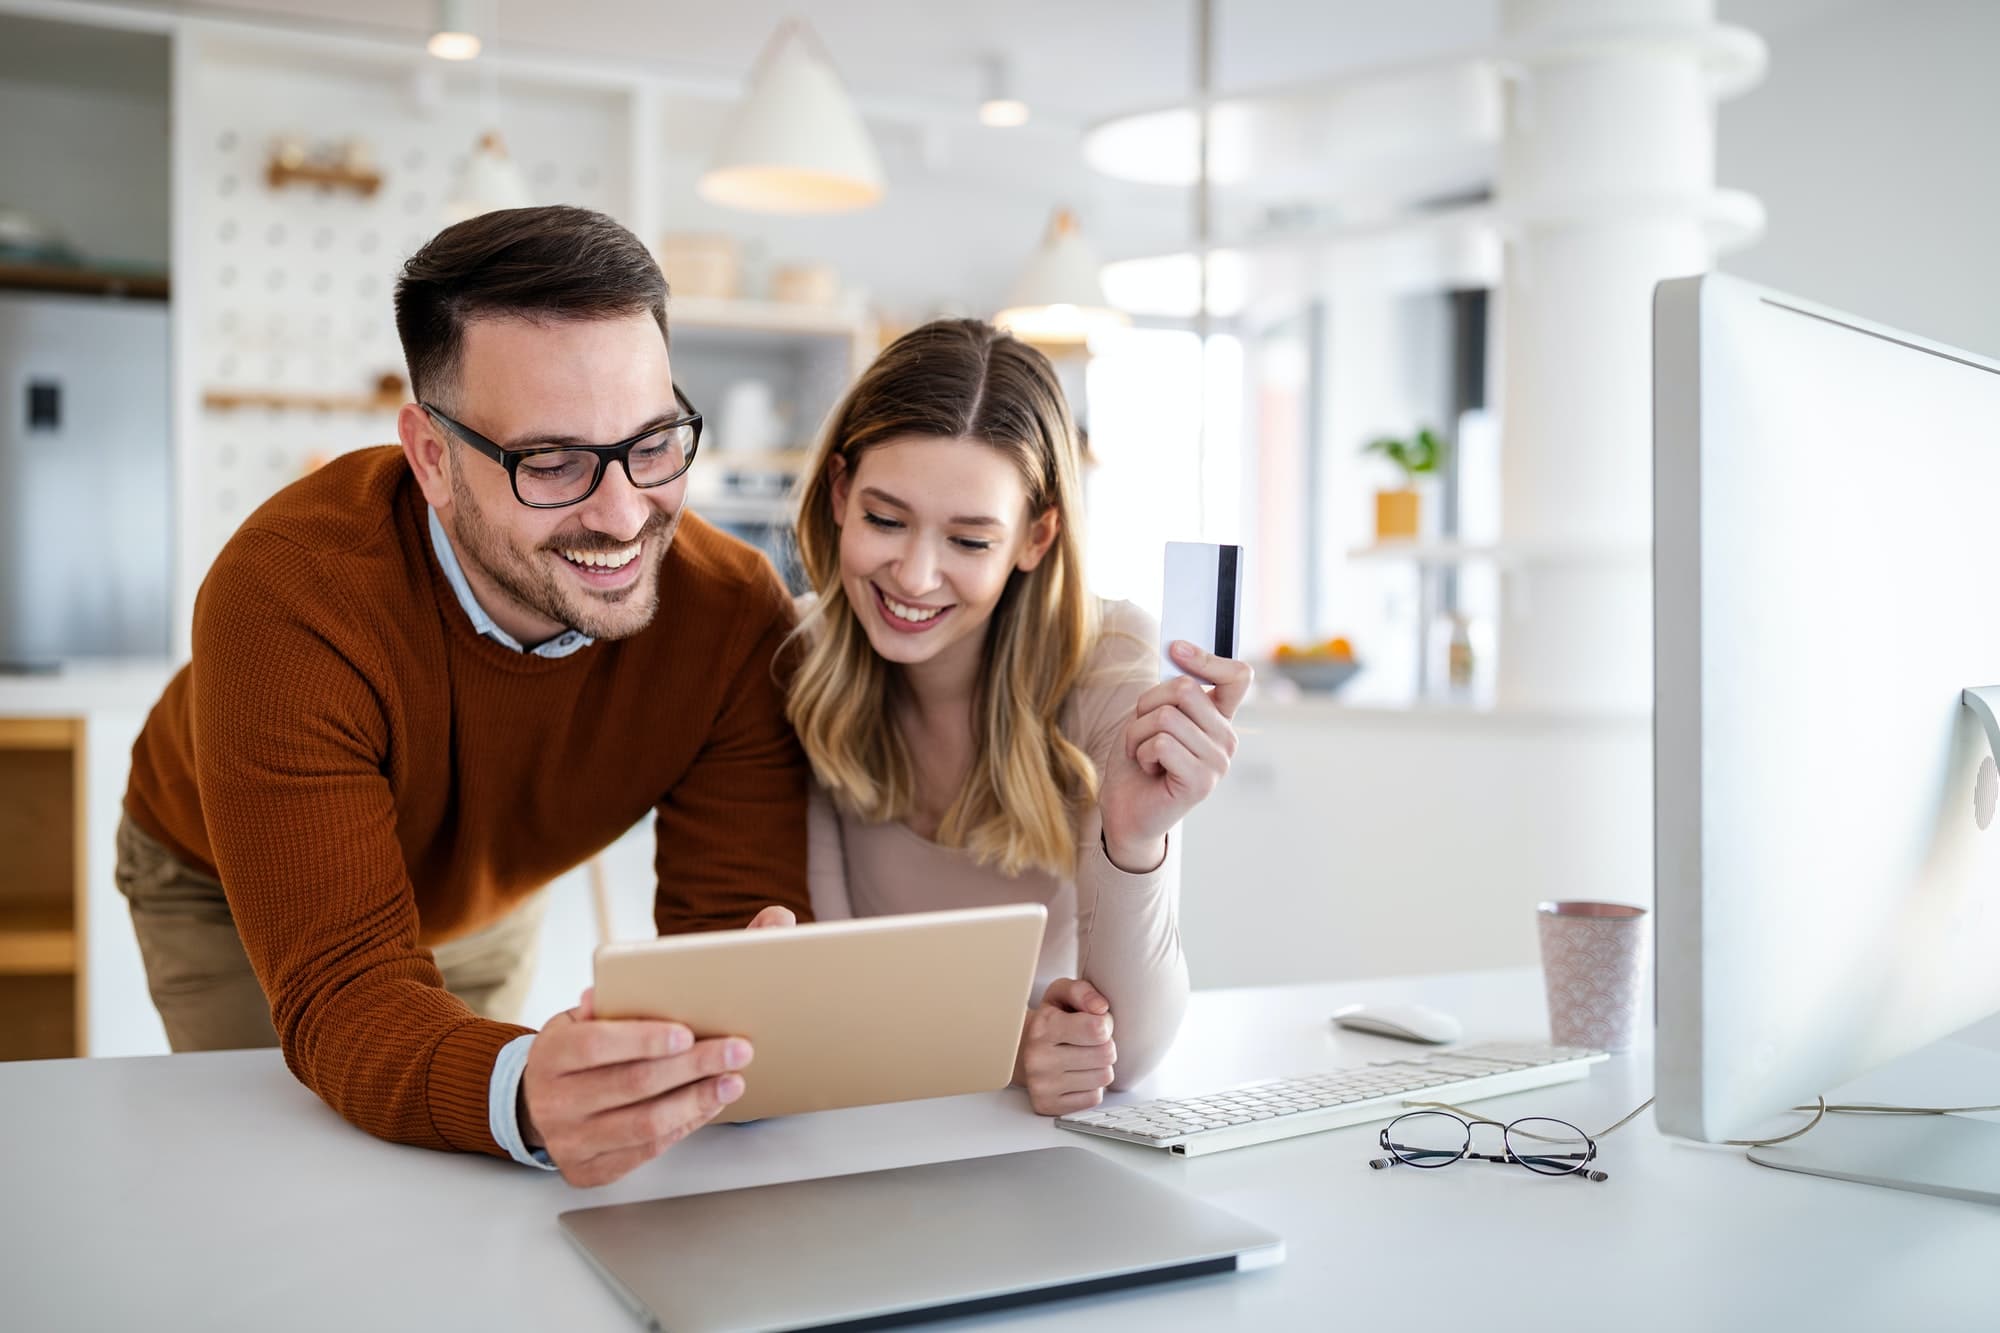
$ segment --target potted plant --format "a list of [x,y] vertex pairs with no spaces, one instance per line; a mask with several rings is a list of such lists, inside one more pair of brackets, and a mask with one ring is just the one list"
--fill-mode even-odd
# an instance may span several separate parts
[[1363,454],[1381,454],[1403,472],[1404,485],[1401,489],[1378,491],[1376,497],[1377,540],[1414,539],[1420,534],[1420,495],[1415,485],[1420,477],[1435,475],[1442,466],[1446,452],[1444,442],[1430,428],[1421,428],[1410,438],[1387,436],[1373,440],[1364,447]]

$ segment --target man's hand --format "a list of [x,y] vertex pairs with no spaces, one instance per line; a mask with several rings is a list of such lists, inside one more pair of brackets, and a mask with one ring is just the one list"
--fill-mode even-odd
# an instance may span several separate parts
[[1042,1115],[1056,1116],[1093,1107],[1102,1100],[1103,1091],[1113,1080],[1117,1049],[1112,1040],[1113,1021],[1108,1000],[1086,981],[1061,977],[1050,984],[1041,1004],[1027,1013],[1013,1081],[1027,1089],[1033,1110]]
[[737,1071],[749,1065],[754,1053],[748,1041],[736,1037],[695,1040],[690,1030],[680,1023],[648,1020],[600,1020],[594,1016],[593,990],[585,989],[578,1006],[552,1019],[531,1042],[520,1088],[522,1138],[531,1147],[545,1149],[570,1184],[587,1187],[611,1183],[687,1136],[741,1096],[745,1085]]
[[[738,1073],[755,1055],[749,1042],[739,1037],[695,1041],[689,1029],[678,1023],[648,1020],[598,1020],[594,1014],[594,991],[586,988],[577,1007],[551,1020],[531,1043],[520,1087],[518,1117],[523,1139],[530,1147],[545,1149],[571,1185],[593,1186],[611,1183],[684,1138],[742,1095],[744,1082]],[[774,904],[761,910],[747,925],[751,929],[791,927],[797,923],[793,911]]]

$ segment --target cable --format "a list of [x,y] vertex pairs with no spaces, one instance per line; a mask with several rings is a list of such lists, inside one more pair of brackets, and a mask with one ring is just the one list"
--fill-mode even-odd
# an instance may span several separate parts
[[1759,1140],[1722,1140],[1724,1144],[1731,1146],[1753,1147],[1772,1146],[1795,1139],[1807,1133],[1818,1125],[1823,1119],[1828,1110],[1823,1094],[1817,1100],[1817,1108],[1793,1107],[1794,1111],[1804,1111],[1810,1109],[1814,1111],[1813,1119],[1801,1128],[1791,1133],[1772,1138]]
[[[1917,1107],[1870,1103],[1828,1104],[1822,1094],[1814,1106],[1796,1106],[1789,1109],[1798,1113],[1812,1112],[1813,1118],[1802,1128],[1778,1137],[1755,1140],[1720,1140],[1728,1146],[1756,1147],[1774,1146],[1800,1137],[1818,1126],[1827,1114],[1938,1115],[2000,1111],[2000,1104],[1950,1107]],[[1479,1123],[1498,1123],[1467,1109],[1442,1102],[1410,1101],[1407,1106],[1448,1110]],[[1623,1127],[1652,1105],[1656,1099],[1650,1097],[1618,1121],[1591,1137],[1600,1140]],[[1559,1141],[1517,1129],[1520,1136],[1546,1142]]]
[[[1476,1123],[1501,1124],[1473,1111],[1448,1103],[1425,1101],[1405,1101],[1406,1106],[1441,1109],[1453,1112]],[[1601,1139],[1628,1123],[1653,1104],[1654,1099],[1650,1098],[1639,1106],[1608,1128],[1591,1137]],[[1560,1142],[1560,1140],[1526,1131],[1514,1130],[1522,1137],[1544,1142]],[[1543,1117],[1523,1117],[1528,1118],[1547,1118]]]

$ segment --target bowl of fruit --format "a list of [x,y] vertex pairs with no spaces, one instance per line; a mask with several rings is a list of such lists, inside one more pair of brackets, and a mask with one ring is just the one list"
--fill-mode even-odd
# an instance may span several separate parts
[[1303,690],[1331,693],[1340,689],[1361,669],[1350,642],[1345,637],[1336,637],[1308,646],[1279,643],[1272,662],[1277,671]]

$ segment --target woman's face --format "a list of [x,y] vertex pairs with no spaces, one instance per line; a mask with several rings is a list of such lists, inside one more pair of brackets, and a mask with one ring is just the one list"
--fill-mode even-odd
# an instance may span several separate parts
[[960,438],[910,436],[868,449],[851,470],[836,459],[831,495],[840,534],[840,574],[845,593],[878,655],[906,667],[944,661],[976,661],[990,619],[1013,571],[1033,569],[1045,556],[1057,532],[1057,514],[1029,515],[1026,487],[1014,462],[997,448]]

